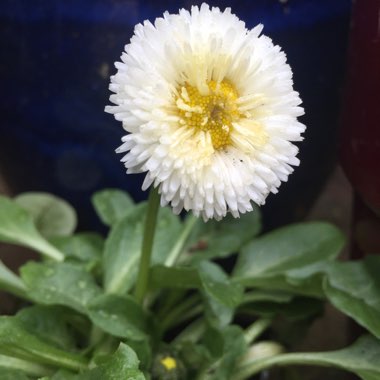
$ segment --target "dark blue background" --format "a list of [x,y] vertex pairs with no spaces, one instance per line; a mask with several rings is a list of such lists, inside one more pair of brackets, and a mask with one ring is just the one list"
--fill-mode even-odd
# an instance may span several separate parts
[[[109,0],[3,0],[0,9],[0,38],[2,49],[0,64],[1,101],[0,138],[0,166],[14,192],[33,190],[51,191],[66,198],[79,208],[81,227],[92,227],[96,224],[89,200],[89,194],[102,187],[118,187],[128,190],[137,200],[146,196],[140,192],[142,177],[137,175],[127,175],[114,150],[119,145],[123,131],[120,124],[103,111],[110,95],[108,90],[109,76],[115,72],[113,62],[119,59],[124,45],[129,41],[135,24],[146,19],[154,20],[166,10],[177,12],[179,8],[202,3],[197,1]],[[285,2],[274,0],[253,0],[249,1],[213,1],[209,3],[223,8],[229,6],[250,28],[259,23],[264,23],[264,32],[285,50],[294,72],[295,87],[301,94],[306,112],[303,122],[307,125],[306,139],[300,146],[302,163],[276,196],[271,195],[264,209],[267,226],[277,225],[302,216],[318,192],[334,162],[339,109],[344,72],[350,8],[350,0],[289,0]]]

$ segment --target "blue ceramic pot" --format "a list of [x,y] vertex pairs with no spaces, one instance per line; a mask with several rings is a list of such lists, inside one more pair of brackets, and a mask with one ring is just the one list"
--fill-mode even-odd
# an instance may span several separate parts
[[[3,0],[0,10],[0,40],[3,47],[0,68],[1,91],[0,152],[1,168],[14,192],[34,190],[50,191],[66,198],[79,208],[82,227],[93,227],[94,216],[89,201],[89,194],[104,187],[119,187],[129,191],[137,200],[146,196],[140,190],[143,176],[127,175],[114,150],[119,144],[123,133],[121,125],[103,111],[109,97],[108,85],[110,76],[114,71],[113,62],[119,59],[124,46],[130,39],[135,24],[146,19],[154,20],[166,10],[177,12],[179,8],[202,3],[198,1],[150,0],[33,0]],[[335,140],[349,19],[350,0],[264,0],[226,1],[222,0],[210,2],[222,8],[229,6],[250,28],[261,22],[265,25],[264,32],[285,49],[294,72],[295,88],[301,93],[306,111],[303,121],[308,127],[300,155],[302,164],[282,187],[279,195],[270,196],[264,210],[268,227],[288,221],[306,209],[320,188],[334,160]]]

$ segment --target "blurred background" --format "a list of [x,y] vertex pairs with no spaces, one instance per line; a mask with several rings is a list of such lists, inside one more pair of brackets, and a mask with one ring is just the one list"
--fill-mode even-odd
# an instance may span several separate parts
[[[160,0],[2,0],[0,10],[0,42],[3,47],[0,63],[0,113],[0,193],[11,195],[26,191],[48,191],[65,198],[77,208],[79,216],[79,229],[102,229],[90,205],[90,194],[105,187],[115,187],[127,190],[137,201],[147,197],[140,191],[143,175],[127,175],[114,150],[119,146],[123,131],[120,124],[103,111],[109,100],[109,76],[115,72],[114,65],[133,32],[134,25],[146,19],[153,20],[165,11],[177,12],[179,8],[200,5],[202,1]],[[307,127],[304,141],[299,145],[301,165],[281,188],[279,194],[270,196],[263,210],[265,230],[293,221],[322,219],[338,224],[351,238],[351,255],[358,258],[366,252],[380,252],[379,234],[380,186],[380,141],[379,132],[380,108],[378,104],[380,94],[380,0],[357,0],[353,7],[350,0],[221,0],[208,3],[223,8],[228,7],[251,28],[260,23],[264,23],[264,32],[282,47],[294,72],[295,89],[300,92],[305,111],[302,121]],[[345,321],[339,313],[328,309],[327,316],[317,321],[300,348],[309,349],[329,349],[343,346],[346,342]],[[31,254],[24,250],[13,256],[13,248],[3,244],[1,257],[14,268]],[[15,307],[14,301],[1,297],[0,312],[9,312]],[[337,380],[341,374],[332,373],[329,378]],[[343,164],[348,180],[338,163]]]
[[[0,149],[0,171],[11,193],[26,191],[49,191],[68,199],[79,211],[81,228],[99,227],[89,201],[89,196],[96,190],[106,187],[125,188],[137,201],[147,196],[140,191],[143,175],[126,176],[119,157],[114,152],[123,133],[120,123],[104,112],[104,108],[109,102],[109,76],[115,72],[114,66],[133,33],[134,25],[146,19],[153,21],[165,11],[178,12],[179,8],[200,5],[202,1],[164,0],[48,0],[3,0],[0,9],[0,40],[3,47],[0,63],[1,96]],[[251,28],[260,23],[264,23],[264,32],[282,47],[294,72],[295,89],[300,92],[306,113],[302,120],[307,126],[305,140],[300,146],[301,165],[282,187],[278,195],[269,197],[264,210],[266,226],[270,228],[305,216],[333,169],[336,158],[336,139],[346,59],[351,4],[351,0],[218,0],[209,4],[223,8],[228,6]]]

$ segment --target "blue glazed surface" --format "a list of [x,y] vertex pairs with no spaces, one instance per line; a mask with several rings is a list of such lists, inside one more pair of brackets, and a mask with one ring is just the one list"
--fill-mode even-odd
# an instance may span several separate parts
[[[89,194],[103,187],[119,187],[131,192],[137,200],[144,197],[140,190],[142,176],[127,176],[114,150],[119,144],[123,133],[121,125],[103,111],[109,97],[108,84],[110,75],[114,73],[113,62],[118,60],[124,46],[130,39],[135,24],[146,19],[153,20],[165,11],[176,12],[180,8],[202,3],[196,1],[110,0],[33,0],[3,0],[0,9],[0,39],[3,51],[0,67],[1,92],[0,153],[1,166],[14,191],[37,190],[51,191],[66,198],[80,208],[82,228],[92,225],[93,216],[88,198]],[[306,208],[323,182],[333,160],[340,92],[344,70],[344,61],[351,0],[290,0],[283,2],[272,0],[241,1],[214,1],[210,4],[222,7],[231,6],[234,13],[244,20],[249,28],[261,22],[265,25],[264,32],[284,48],[294,71],[295,88],[301,93],[307,113],[303,120],[308,126],[305,143],[301,145],[302,164],[276,197],[270,197],[265,210],[269,224],[279,224],[293,216],[297,208]]]

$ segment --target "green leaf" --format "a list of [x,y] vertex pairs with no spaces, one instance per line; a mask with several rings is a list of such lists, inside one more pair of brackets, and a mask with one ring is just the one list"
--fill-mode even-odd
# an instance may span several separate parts
[[0,359],[0,380],[27,380],[29,379],[23,372],[19,370],[3,368],[1,365],[1,356]]
[[286,271],[303,267],[322,261],[335,258],[340,252],[344,244],[344,239],[342,233],[334,226],[326,223],[318,222],[297,224],[284,227],[269,233],[253,241],[243,248],[234,271],[234,277],[249,285],[251,280],[258,277],[281,274]]
[[92,300],[88,307],[89,312],[89,316],[93,323],[108,333],[115,336],[135,340],[142,340],[147,338],[148,322],[148,317],[139,304],[130,296],[110,295],[102,295]]
[[255,289],[244,294],[241,304],[251,303],[258,302],[267,302],[286,303],[290,302],[294,296],[293,294],[287,292],[266,290]]
[[33,217],[25,210],[15,202],[5,197],[0,195],[0,240],[9,243],[18,244],[35,250],[48,257],[59,261],[63,260],[63,254],[60,252],[43,238],[37,230],[34,224]]
[[211,262],[202,261],[195,267],[175,266],[177,267],[167,267],[160,265],[154,266],[151,271],[150,286],[153,289],[165,287],[173,288],[198,289],[202,291],[206,308],[206,314],[210,322],[217,325],[225,325],[229,323],[233,317],[234,309],[242,300],[243,294],[243,288],[240,284],[231,282],[228,277],[219,266]]
[[95,193],[92,197],[92,203],[99,217],[104,224],[110,226],[122,220],[134,205],[132,198],[125,192],[117,189],[106,189]]
[[[142,203],[134,208],[120,221],[114,225],[106,241],[104,258],[103,262],[104,272],[104,285],[107,293],[124,293],[132,287],[136,279],[142,241],[143,226],[146,209],[146,204]],[[152,259],[152,265],[164,262],[171,249],[175,243],[182,228],[179,218],[166,208],[160,208],[158,216],[157,224],[153,246]]]
[[324,278],[326,272],[333,262],[332,260],[322,261],[306,266],[299,268],[288,270],[281,276],[278,277],[283,277],[286,283],[287,284],[283,287],[288,289],[288,291],[293,291],[299,294],[313,296],[319,298],[324,298],[323,283]]
[[207,380],[228,380],[232,378],[232,375],[235,371],[235,367],[238,360],[247,349],[247,345],[244,336],[243,330],[237,326],[233,325],[225,327],[221,330],[216,330],[208,336],[212,330],[207,330],[205,338],[205,344],[213,356],[217,359],[212,365],[207,368]]
[[216,221],[212,220],[206,223],[199,220],[192,233],[187,247],[189,251],[193,253],[192,258],[195,261],[228,256],[239,251],[241,247],[249,241],[259,233],[261,229],[261,217],[259,208],[254,205],[254,211],[244,214],[239,218],[234,218],[229,214],[221,221]]
[[218,326],[223,325],[227,325],[232,319],[235,307],[242,301],[244,287],[237,283],[232,283],[228,277],[219,266],[211,262],[203,261],[198,263],[196,267],[187,267],[183,266],[167,267],[160,265],[154,266],[151,271],[150,286],[153,289],[165,287],[191,289],[198,289],[202,291],[206,308],[206,314],[210,322]]
[[0,380],[19,380],[30,379],[25,375],[31,376],[34,378],[37,376],[43,376],[51,373],[51,368],[44,365],[38,364],[32,361],[29,361],[10,356],[0,354]]
[[333,352],[316,354],[318,359],[325,362],[327,364],[335,365],[344,370],[348,370],[355,373],[359,376],[363,377],[363,379],[380,379],[380,341],[371,336],[364,336],[358,340],[355,344],[348,348]]
[[83,313],[87,312],[87,304],[96,297],[101,294],[101,290],[96,284],[94,279],[90,274],[74,264],[66,263],[41,263],[29,262],[20,269],[21,276],[28,289],[28,294],[38,303],[49,305],[64,305]]
[[235,374],[234,379],[238,380],[242,380],[254,375],[267,368],[274,366],[301,365],[307,365],[331,367],[336,367],[346,371],[352,372],[356,374],[364,380],[376,380],[380,379],[380,341],[372,336],[363,336],[351,346],[347,348],[335,351],[315,353],[298,353],[282,354],[261,359],[257,359],[245,360],[244,363]]
[[14,201],[27,211],[30,213],[38,230],[43,236],[48,238],[54,236],[68,236],[75,230],[77,223],[77,218],[75,210],[69,203],[62,199],[49,193],[37,192],[30,192],[21,194],[14,198]]
[[219,328],[224,327],[231,323],[235,312],[234,308],[225,305],[210,297],[204,296],[203,299],[204,303],[205,315],[206,319],[210,325]]
[[23,323],[19,320],[13,317],[0,317],[0,354],[13,356],[22,359],[31,361],[36,363],[52,365],[77,371],[86,367],[86,360],[78,355],[57,348],[48,344],[44,341],[40,339],[37,335],[30,333]]
[[247,345],[245,340],[243,331],[240,327],[236,326],[228,326],[223,332],[225,342],[224,347],[224,353],[220,363],[212,379],[219,380],[229,380],[235,369],[236,363],[241,356],[247,349]]
[[202,287],[205,293],[220,303],[230,308],[234,308],[241,302],[243,295],[243,287],[239,284],[235,283],[231,283],[228,277],[220,267],[212,262],[201,261],[198,266]]
[[203,261],[198,264],[199,275],[201,282],[201,288],[205,297],[204,297],[206,316],[210,323],[215,326],[225,326],[230,323],[233,317],[235,307],[241,302],[244,289],[239,283],[231,283],[228,277],[218,265],[210,262]]
[[140,366],[141,370],[145,371],[149,371],[151,367],[152,361],[152,349],[151,344],[152,345],[151,341],[147,339],[141,340],[133,340],[129,339],[128,342],[129,347],[135,352],[140,361]]
[[74,258],[83,262],[96,261],[100,259],[102,255],[104,247],[104,240],[100,234],[89,232],[83,232],[85,233],[80,233],[70,236],[60,237],[56,237],[50,240],[52,244],[65,254],[66,258]]
[[324,303],[320,300],[312,298],[300,297],[296,297],[285,303],[265,301],[246,304],[238,310],[243,313],[256,316],[273,318],[280,316],[285,317],[290,320],[296,321],[312,317],[323,313]]
[[332,262],[333,261],[322,261],[300,268],[288,270],[278,274],[253,277],[248,280],[244,278],[234,278],[231,280],[250,286],[268,290],[288,292],[290,294],[295,294],[320,298],[324,298],[323,283],[325,274]]
[[49,306],[35,305],[33,306],[22,309],[17,313],[16,318],[22,322],[25,329],[34,334],[48,343],[62,349],[69,350],[73,350],[75,347],[75,341],[69,329],[66,319],[65,310],[63,307],[55,306]]
[[0,261],[0,289],[3,290],[7,291],[11,293],[24,298],[26,289],[25,286],[19,277],[16,275],[3,264],[1,260]]
[[53,376],[41,379],[38,380],[75,380],[77,379],[77,375],[76,375],[71,372],[64,370],[60,370],[55,373],[54,374]]
[[131,209],[129,213],[120,221],[113,226],[106,240],[103,260],[104,276],[104,287],[107,293],[124,293],[132,287],[136,277],[139,257],[141,248],[144,218],[146,210],[146,203],[142,203]]
[[193,267],[181,266],[172,267],[168,267],[161,265],[156,265],[152,267],[150,275],[150,286],[152,289],[163,288],[175,288],[194,289],[200,287],[201,283],[197,269]]
[[77,376],[74,380],[92,380],[96,379],[107,380],[146,380],[143,374],[139,369],[139,361],[136,354],[130,347],[123,343],[122,342],[116,352],[112,355],[103,358],[99,358],[98,363],[98,367]]
[[255,240],[243,248],[233,274],[233,280],[244,285],[266,289],[277,290],[320,298],[324,298],[323,283],[323,278],[332,261],[339,253],[344,243],[343,237],[339,230],[330,224],[315,222],[314,223],[296,224],[273,231]]
[[325,284],[325,292],[327,297],[334,306],[366,328],[380,339],[380,256],[369,256],[363,261],[341,263],[335,263],[329,268],[327,278]]
[[[185,367],[188,371],[188,379],[196,379],[196,373],[202,368],[206,368],[212,362],[212,358],[209,352],[204,345],[197,344],[191,341],[186,340],[176,343],[175,347],[175,351],[177,351],[181,360],[182,360],[185,365]],[[223,342],[221,342],[221,343],[223,347]]]

